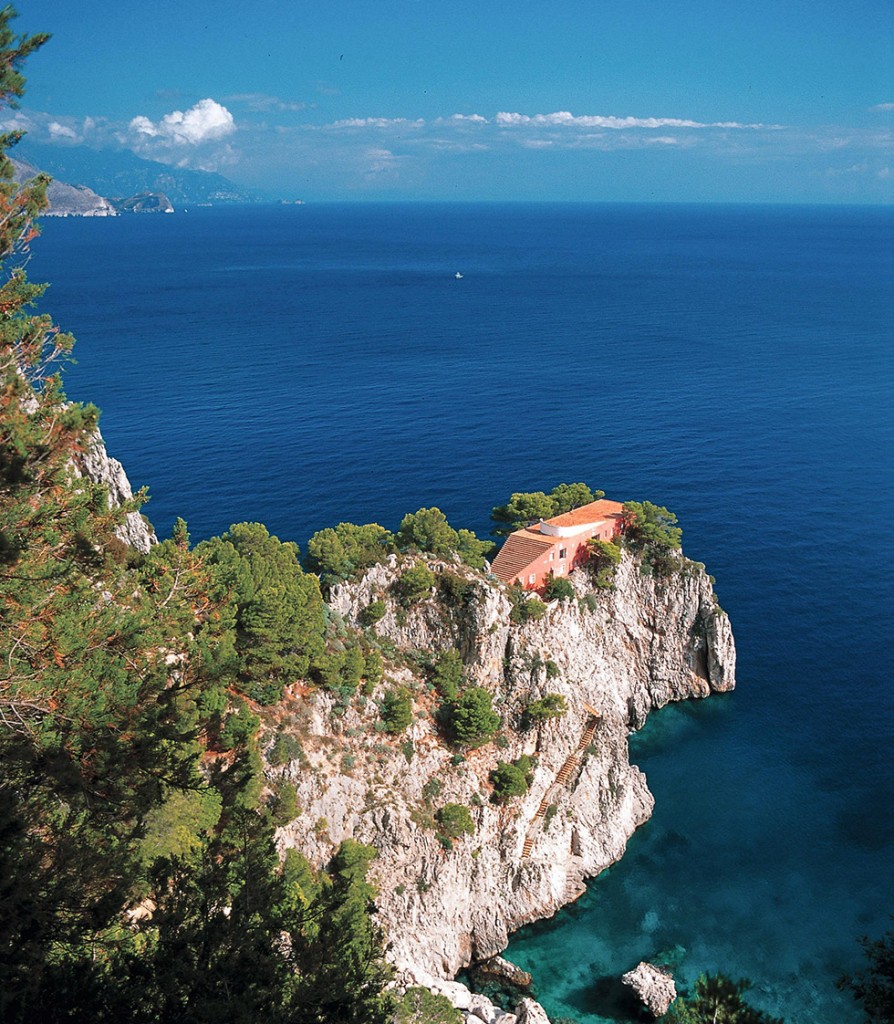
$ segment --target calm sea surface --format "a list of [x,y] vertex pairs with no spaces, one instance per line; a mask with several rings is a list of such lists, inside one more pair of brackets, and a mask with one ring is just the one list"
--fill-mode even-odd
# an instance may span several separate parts
[[548,1011],[586,1023],[625,1019],[615,1007],[612,979],[643,959],[676,947],[684,980],[716,968],[754,980],[754,1000],[794,1024],[849,1024],[861,1018],[833,981],[859,958],[856,936],[884,930],[894,909],[891,527],[894,504],[894,211],[868,208],[548,205],[323,205],[288,208],[197,209],[175,215],[47,222],[30,267],[31,278],[53,282],[42,306],[79,339],[67,392],[101,407],[108,447],[153,495],[147,511],[162,535],[181,514],[198,540],[241,520],[261,520],[282,538],[303,542],[314,530],[343,520],[396,526],[404,512],[436,503],[454,523],[487,534],[489,509],[513,492],[584,479],[617,499],[653,499],[679,514],[687,554],[707,563],[738,638],[739,686],[734,694],[661,711],[632,742],[634,760],[645,770],[658,804],[621,863],[597,880],[577,906],[516,936],[507,954],[532,971]]

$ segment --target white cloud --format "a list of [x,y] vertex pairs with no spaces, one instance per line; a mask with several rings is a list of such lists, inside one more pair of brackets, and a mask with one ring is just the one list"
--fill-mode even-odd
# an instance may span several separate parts
[[456,113],[446,118],[438,118],[435,123],[442,124],[485,124],[489,123],[487,118],[478,114],[467,115]]
[[231,95],[226,97],[227,102],[245,105],[251,112],[298,112],[307,108],[307,104],[303,102],[284,100],[277,96],[260,93],[246,93]]
[[165,115],[160,121],[154,122],[144,115],[138,115],[131,120],[129,127],[139,137],[163,140],[174,145],[185,145],[194,146],[208,141],[219,140],[235,132],[236,126],[232,115],[227,108],[209,98],[201,100],[186,111],[175,110]]
[[339,120],[331,123],[328,127],[333,129],[360,128],[423,127],[426,122],[421,118],[413,120],[405,118],[366,117],[368,118],[351,118]]
[[631,116],[619,117],[612,115],[582,115],[576,116],[567,111],[558,111],[553,113],[529,115],[513,112],[498,112],[493,122],[502,127],[549,127],[558,126],[574,128],[599,128],[615,130],[630,129],[652,129],[665,127],[702,129],[709,128],[742,129],[753,129],[780,126],[773,126],[735,122],[700,122],[688,119],[655,117],[640,118]]
[[76,131],[69,126],[61,124],[57,121],[51,121],[48,126],[48,132],[52,138],[62,140],[66,139],[68,140],[81,141],[80,137]]
[[868,109],[871,111],[887,112],[894,111],[894,102],[883,102],[872,106]]

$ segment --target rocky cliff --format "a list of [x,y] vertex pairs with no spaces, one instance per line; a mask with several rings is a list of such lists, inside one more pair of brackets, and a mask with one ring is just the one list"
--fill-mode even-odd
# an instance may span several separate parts
[[[118,507],[133,499],[133,493],[127,476],[122,464],[108,454],[101,434],[97,431],[92,438],[88,449],[79,455],[73,466],[75,475],[85,477],[108,488],[109,507]],[[145,555],[157,541],[154,531],[145,518],[138,512],[129,512],[116,532],[120,540]]]
[[[42,215],[48,217],[62,217],[73,216],[98,217],[117,216],[117,211],[111,202],[84,185],[71,185],[61,181],[52,180],[47,188],[48,208]],[[36,167],[23,161],[11,159],[16,182],[25,182],[42,172]]]
[[[374,867],[379,913],[403,979],[439,988],[463,966],[502,951],[512,930],[553,913],[583,892],[585,882],[620,858],[633,831],[649,817],[654,803],[642,772],[629,761],[627,736],[642,725],[650,711],[670,702],[734,687],[735,651],[729,621],[718,605],[704,568],[681,557],[678,571],[665,579],[644,575],[637,560],[625,552],[612,590],[593,590],[585,569],[572,575],[577,599],[550,603],[541,619],[514,624],[510,597],[500,582],[456,564],[425,558],[436,579],[453,578],[454,601],[444,601],[442,586],[407,609],[395,600],[393,586],[408,562],[393,557],[357,581],[335,587],[329,601],[331,618],[340,628],[361,627],[364,608],[382,599],[387,611],[365,634],[386,655],[386,678],[367,701],[340,705],[325,691],[293,692],[279,725],[302,743],[299,756],[268,774],[287,778],[296,791],[301,816],[279,831],[282,846],[296,846],[318,864],[326,862],[340,841],[352,836],[380,850]],[[468,681],[488,688],[502,719],[499,737],[478,749],[460,751],[447,742],[437,722],[437,695],[418,667],[449,647],[461,651]],[[524,754],[537,757],[528,792],[504,805],[493,803],[490,775],[498,761],[510,761]],[[415,718],[405,735],[394,737],[382,731],[378,700],[393,685],[405,686],[413,695]],[[434,815],[448,802],[470,807],[475,833],[448,842],[438,835]],[[525,722],[524,708],[549,692],[563,695],[568,711],[533,727]]]

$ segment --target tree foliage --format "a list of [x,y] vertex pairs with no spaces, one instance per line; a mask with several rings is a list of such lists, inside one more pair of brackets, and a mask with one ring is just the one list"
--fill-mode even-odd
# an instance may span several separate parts
[[573,599],[575,595],[574,587],[567,577],[557,577],[551,573],[544,591],[544,597],[547,601],[558,600],[563,601]]
[[319,907],[315,933],[308,945],[294,1009],[288,1019],[295,1024],[391,1024],[395,1008],[394,1000],[382,991],[393,974],[385,959],[382,933],[372,919],[375,890],[366,877],[369,864],[376,854],[375,848],[345,839],[330,869],[331,883],[323,889],[318,901]]
[[595,539],[591,539],[588,543],[590,556],[586,566],[591,581],[597,589],[609,589],[613,586],[617,567],[621,560],[621,549],[616,543]]
[[440,695],[447,701],[456,701],[464,681],[464,668],[462,658],[459,651],[454,648],[450,648],[441,653],[434,664],[431,671],[431,679]]
[[746,980],[734,981],[723,975],[702,975],[695,983],[693,996],[676,1000],[669,1011],[662,1019],[670,1024],[785,1024],[781,1020],[751,1006],[743,997],[751,984]]
[[447,803],[437,811],[435,817],[441,833],[449,839],[458,839],[467,834],[473,834],[475,829],[469,809],[465,804]]
[[350,523],[339,523],[336,527],[323,529],[314,534],[307,543],[305,565],[308,570],[319,574],[326,585],[350,578],[354,574],[382,561],[388,554],[395,551],[395,538],[388,530],[378,524],[357,525]]
[[894,1020],[894,930],[888,930],[877,940],[865,936],[859,940],[866,956],[867,966],[861,971],[843,976],[838,983],[839,988],[849,990],[864,1011],[866,1024],[892,1024]]
[[538,724],[549,719],[563,716],[567,711],[567,704],[564,696],[557,693],[547,693],[544,697],[531,701],[525,709],[524,716],[525,724]]
[[621,525],[625,544],[639,552],[644,569],[658,576],[668,576],[680,568],[678,553],[681,545],[682,531],[676,524],[678,518],[666,508],[647,502],[626,502],[623,507]]
[[463,1024],[463,1014],[455,1008],[446,996],[434,993],[423,987],[415,986],[407,990],[400,1000],[395,1020],[397,1024]]
[[316,576],[302,572],[297,544],[281,541],[259,523],[234,524],[223,536],[201,543],[195,551],[212,570],[220,598],[226,597],[234,616],[236,659],[233,664],[240,688],[258,702],[268,704],[280,699],[283,685],[306,675],[311,661],[323,651],[324,618],[322,598]]
[[381,717],[387,731],[393,734],[403,733],[413,721],[413,705],[411,693],[405,687],[390,689],[383,698],[381,708]]
[[[265,1021],[275,1024],[385,1023],[390,1013],[382,940],[370,918],[372,892],[365,881],[366,858],[344,852],[328,885],[294,855],[278,860],[270,815],[262,804],[257,719],[239,692],[265,697],[304,668],[322,642],[322,606],[316,579],[300,572],[296,551],[253,524],[241,524],[216,541],[192,550],[184,522],[145,557],[126,549],[116,532],[144,498],[112,508],[107,490],[81,474],[83,455],[95,441],[98,411],[65,399],[59,369],[73,341],[34,308],[44,289],[27,281],[23,265],[44,198],[46,178],[15,186],[5,150],[16,137],[0,136],[0,732],[0,1017],[7,1024],[71,1022],[155,1024]],[[0,9],[0,100],[8,103],[22,93],[21,61],[47,37],[15,37],[11,7]]]
[[628,540],[638,545],[650,545],[671,549],[679,549],[683,530],[676,526],[677,517],[666,508],[648,501],[642,502],[629,501],[624,503],[621,523],[623,531]]
[[513,532],[537,522],[541,519],[548,519],[605,497],[602,490],[593,491],[587,484],[578,482],[570,484],[562,483],[558,485],[548,494],[542,491],[513,493],[507,503],[492,509],[491,518],[495,525],[493,533],[498,536],[507,536]]
[[435,584],[435,576],[422,561],[416,562],[405,570],[393,585],[393,590],[401,605],[408,607],[422,600],[430,595]]
[[500,717],[493,709],[492,694],[482,687],[474,686],[466,689],[450,707],[449,720],[452,733],[458,742],[472,746],[477,746],[489,740],[499,728]]
[[546,607],[543,601],[517,585],[508,587],[507,594],[512,605],[510,613],[510,622],[520,624],[530,621],[537,621],[543,617],[546,612]]
[[455,530],[450,525],[444,513],[437,507],[419,509],[416,513],[407,514],[402,520],[397,536],[398,546],[403,550],[425,552],[444,558],[456,554],[465,563],[476,568],[482,568],[486,558],[494,546],[491,542],[479,540],[473,532],[466,529]]
[[494,800],[500,803],[504,803],[514,797],[522,795],[527,792],[533,770],[532,760],[526,754],[512,762],[499,761],[491,774],[491,780],[493,787]]

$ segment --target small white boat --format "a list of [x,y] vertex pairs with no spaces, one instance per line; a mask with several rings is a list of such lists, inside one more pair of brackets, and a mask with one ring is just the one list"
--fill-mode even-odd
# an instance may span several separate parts
[[460,280],[463,279],[463,274],[457,271],[454,276],[456,280]]

